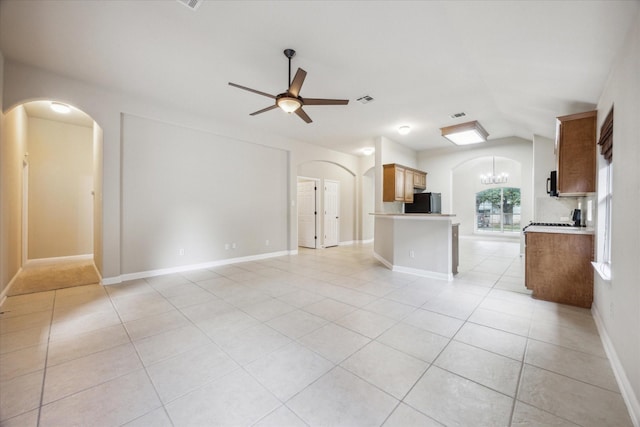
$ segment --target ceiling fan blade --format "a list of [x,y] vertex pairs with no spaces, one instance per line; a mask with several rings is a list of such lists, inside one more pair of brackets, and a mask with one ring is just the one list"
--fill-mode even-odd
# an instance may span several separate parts
[[227,83],[231,86],[235,87],[251,92],[268,97],[276,100],[276,96],[263,92],[253,89],[246,87],[245,87],[231,82]]
[[289,88],[289,92],[292,96],[297,97],[307,74],[305,70],[298,68],[298,69],[294,78]]
[[255,115],[263,113],[267,111],[269,111],[273,109],[278,108],[278,106],[274,104],[274,105],[267,107],[258,111],[254,112],[249,115],[254,116],[256,116]]
[[307,123],[311,123],[312,121],[312,120],[301,107],[296,110],[295,109],[295,113]]
[[301,98],[303,102],[304,105],[347,105],[349,101],[350,100],[330,99],[307,98]]

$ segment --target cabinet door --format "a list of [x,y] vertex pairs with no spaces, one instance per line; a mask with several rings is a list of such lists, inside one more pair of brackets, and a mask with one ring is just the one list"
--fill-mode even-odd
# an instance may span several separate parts
[[596,158],[597,154],[596,135],[596,111],[557,118],[558,120],[557,150],[558,160],[558,192],[561,194],[596,192]]
[[414,176],[414,172],[405,168],[404,178],[404,182],[403,201],[406,202],[413,203],[413,196]]
[[593,298],[593,271],[590,264],[593,259],[593,235],[579,234],[543,233],[530,232],[525,234],[526,243],[525,260],[525,284],[527,288],[532,290],[534,298],[586,308],[590,308]]
[[404,201],[405,199],[404,194],[405,196],[405,169],[396,165],[395,170],[395,192],[394,201]]
[[414,172],[414,188],[421,189],[423,190],[426,189],[426,174],[418,172]]

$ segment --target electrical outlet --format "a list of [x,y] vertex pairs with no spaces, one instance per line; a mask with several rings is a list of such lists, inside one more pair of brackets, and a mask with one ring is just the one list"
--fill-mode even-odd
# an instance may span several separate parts
[[412,249],[410,252],[410,256],[411,258],[415,258],[415,253]]
[[184,256],[185,255],[185,251],[184,248],[180,248],[179,250],[179,254],[180,256]]
[[231,249],[236,249],[236,246],[237,248],[235,241],[234,243],[232,243],[231,247],[233,248]]
[[270,243],[269,240],[265,240],[265,246],[269,246]]
[[227,243],[225,245],[225,250],[229,250],[230,249],[230,245],[231,244]]

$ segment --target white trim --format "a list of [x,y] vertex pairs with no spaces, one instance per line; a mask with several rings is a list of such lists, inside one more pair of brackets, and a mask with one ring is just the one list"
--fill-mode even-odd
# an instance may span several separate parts
[[357,242],[353,240],[349,241],[346,241],[338,242],[338,246],[347,246],[352,245]]
[[443,280],[452,281],[454,277],[452,273],[442,273],[426,270],[407,267],[399,266],[394,265],[375,252],[373,254],[374,257],[392,271],[397,272],[409,274],[418,276],[423,277],[433,278]]
[[262,254],[243,257],[225,259],[196,264],[187,265],[132,273],[123,274],[118,276],[101,279],[101,285],[112,285],[131,280],[183,272],[209,268],[238,263],[265,259],[288,255],[297,255],[298,250],[290,251],[284,251],[274,252]]
[[358,241],[362,244],[366,244],[373,243],[374,241],[374,239],[372,238],[370,239],[362,240]]
[[595,304],[593,304],[591,311],[604,347],[606,353],[610,362],[616,379],[627,408],[631,419],[634,426],[640,427],[640,402],[634,391],[611,341],[609,337],[606,329]]
[[592,266],[594,269],[596,271],[603,281],[610,282],[611,280],[611,268],[609,263],[603,262],[591,262]]
[[2,306],[6,300],[7,296],[8,293],[10,289],[15,282],[22,271],[22,268],[19,268],[19,269],[9,282],[7,285],[0,294],[0,306]]
[[53,262],[67,262],[71,261],[92,260],[93,258],[93,254],[81,254],[83,255],[78,255],[58,257],[32,259],[28,259],[25,265],[32,265],[45,264]]

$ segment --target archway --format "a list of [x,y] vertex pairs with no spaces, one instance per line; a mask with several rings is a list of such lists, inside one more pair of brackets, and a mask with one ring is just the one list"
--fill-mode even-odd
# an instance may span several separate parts
[[[467,160],[457,165],[452,171],[452,198],[453,212],[455,212],[460,223],[460,235],[473,235],[478,229],[478,222],[476,200],[476,195],[489,189],[518,188],[522,187],[522,178],[521,163],[507,157],[491,156],[483,156]],[[493,174],[498,175],[506,174],[505,182],[493,182],[486,177]]]
[[19,188],[19,219],[15,225],[21,229],[20,239],[10,244],[20,255],[20,270],[11,283],[11,289],[6,289],[7,296],[100,282],[102,207],[102,131],[92,118],[81,110],[70,105],[49,100],[37,100],[24,102],[8,111],[5,117],[5,125],[17,129],[6,141],[13,156],[21,158],[22,170],[9,172],[16,179],[13,190]]

